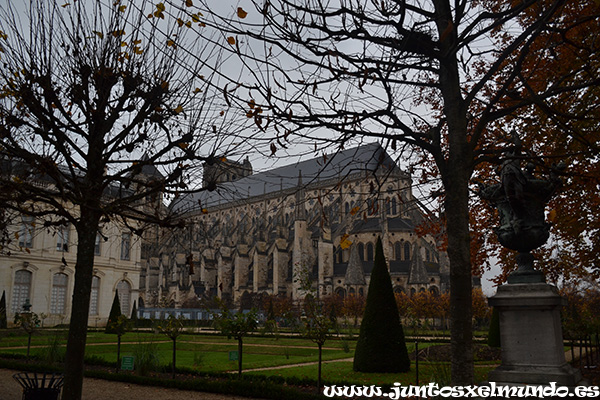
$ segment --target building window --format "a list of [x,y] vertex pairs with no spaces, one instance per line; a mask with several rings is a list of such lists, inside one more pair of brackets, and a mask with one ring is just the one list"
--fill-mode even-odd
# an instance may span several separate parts
[[57,273],[53,275],[52,286],[51,298],[50,313],[53,314],[65,314],[66,310],[67,288],[68,280],[68,276],[63,273]]
[[20,270],[15,273],[13,291],[11,312],[16,313],[21,312],[26,301],[30,299],[30,294],[32,278],[32,273],[28,271],[24,270]]
[[402,259],[402,247],[401,242],[396,242],[394,248],[395,255],[395,259],[399,261],[400,260]]
[[358,251],[361,262],[365,260],[364,255],[364,245],[361,243],[359,243],[358,246]]
[[35,223],[34,222],[34,217],[32,216],[22,215],[22,225],[21,230],[19,236],[19,246],[25,248],[33,248],[33,240]]
[[89,314],[92,315],[98,315],[98,304],[99,294],[100,282],[100,278],[96,276],[93,276],[92,281],[91,291],[90,298],[90,307]]
[[121,260],[130,260],[131,238],[131,234],[129,233],[123,233],[122,235],[121,248]]
[[396,215],[397,213],[397,202],[395,197],[391,199],[391,213],[392,215]]
[[101,234],[99,233],[97,233],[95,240],[95,245],[94,254],[98,256],[102,255],[101,254]]
[[406,260],[410,260],[410,244],[407,242],[405,242],[404,247],[404,259]]
[[70,226],[67,224],[63,225],[61,225],[58,230],[57,239],[57,248],[56,246],[57,251],[61,251],[68,252],[69,250],[69,244]]
[[372,243],[367,243],[366,247],[367,253],[367,261],[373,261],[374,257],[374,248]]
[[118,283],[117,287],[117,291],[121,308],[121,313],[126,316],[129,316],[130,301],[131,285],[126,281],[123,280]]

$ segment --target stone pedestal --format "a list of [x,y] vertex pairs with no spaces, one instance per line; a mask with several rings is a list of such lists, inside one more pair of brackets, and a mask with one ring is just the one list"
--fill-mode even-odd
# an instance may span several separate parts
[[564,300],[558,293],[556,287],[543,283],[529,283],[525,284],[507,284],[499,287],[496,295],[489,299],[489,304],[498,310],[500,318],[500,329],[502,352],[502,364],[489,374],[489,381],[507,384],[548,384],[555,381],[558,385],[575,386],[581,379],[581,373],[566,363],[563,342],[560,313]]

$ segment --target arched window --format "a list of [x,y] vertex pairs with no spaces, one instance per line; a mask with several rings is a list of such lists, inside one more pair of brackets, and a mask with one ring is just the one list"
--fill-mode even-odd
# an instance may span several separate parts
[[396,242],[394,248],[395,255],[395,259],[399,261],[400,260],[402,259],[402,247],[401,242]]
[[51,314],[65,314],[66,310],[67,290],[68,280],[68,276],[63,273],[57,273],[53,275],[52,286],[51,298],[50,311]]
[[13,289],[12,303],[11,310],[14,314],[23,310],[23,306],[30,297],[31,284],[32,280],[32,272],[24,270],[18,270],[15,274]]
[[364,255],[364,244],[362,243],[358,243],[358,250],[359,256],[362,262],[363,261],[365,260]]
[[335,294],[340,297],[343,298],[345,298],[346,294],[346,290],[344,288],[340,287],[339,287],[335,289]]
[[411,251],[410,250],[410,244],[407,242],[405,242],[404,247],[404,259],[406,260],[410,260]]
[[416,294],[416,289],[412,288],[410,290],[410,295],[413,296]]
[[359,288],[358,292],[359,296],[362,296],[360,297],[364,296],[364,288],[360,287],[362,288]]
[[98,304],[99,294],[100,282],[100,278],[96,276],[93,276],[92,281],[91,291],[90,298],[90,309],[89,314],[92,315],[98,315]]
[[394,292],[397,293],[404,293],[405,291],[405,289],[401,286],[395,286],[394,288]]
[[355,293],[355,289],[353,288],[349,288],[348,293],[350,296],[354,295]]
[[391,200],[391,213],[392,215],[396,215],[397,213],[397,202],[395,197],[394,196]]
[[346,201],[344,206],[345,208],[345,215],[348,215],[350,211],[350,204],[347,202]]
[[427,262],[431,261],[431,257],[430,252],[427,248],[426,250],[426,261],[429,261]]
[[127,281],[123,280],[118,283],[117,287],[117,291],[121,308],[121,313],[126,316],[129,316],[130,303],[131,285]]
[[367,243],[366,247],[367,253],[367,261],[373,261],[374,257],[374,248],[372,243]]
[[439,295],[439,289],[435,286],[431,286],[429,289],[429,291],[432,295],[437,296]]

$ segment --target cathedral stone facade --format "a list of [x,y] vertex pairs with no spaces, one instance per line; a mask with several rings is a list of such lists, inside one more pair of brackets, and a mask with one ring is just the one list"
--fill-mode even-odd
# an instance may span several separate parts
[[238,301],[246,294],[273,294],[299,299],[305,295],[297,278],[308,273],[319,296],[366,294],[373,264],[376,239],[381,237],[394,289],[398,292],[414,293],[422,291],[438,292],[447,290],[448,265],[446,256],[431,235],[417,235],[416,228],[432,216],[413,195],[410,176],[399,168],[379,144],[369,144],[255,174],[248,160],[238,163],[222,159],[205,166],[204,191],[179,197],[169,207],[183,221],[180,228],[159,234],[142,261],[140,276],[140,304],[150,308],[161,305],[181,306],[191,299],[218,297]]

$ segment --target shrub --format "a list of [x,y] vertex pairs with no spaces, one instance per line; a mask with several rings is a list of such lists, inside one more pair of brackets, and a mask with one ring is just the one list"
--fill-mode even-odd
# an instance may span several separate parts
[[501,347],[500,331],[499,320],[499,313],[497,308],[493,308],[491,320],[488,335],[488,346],[497,348]]
[[373,269],[371,275],[366,304],[358,341],[356,345],[354,364],[354,370],[362,372],[375,372],[386,373],[405,372],[410,370],[410,362],[403,332],[389,274],[383,254],[381,239],[379,238],[377,242]]
[[147,376],[151,371],[160,371],[160,360],[158,356],[158,352],[157,345],[152,342],[140,342],[134,347],[133,354],[135,358],[135,368],[139,375],[143,376]]
[[105,329],[105,333],[113,333],[111,334],[117,333],[115,330],[116,323],[118,319],[121,315],[121,311],[120,304],[117,291],[115,295],[112,305],[106,327]]

